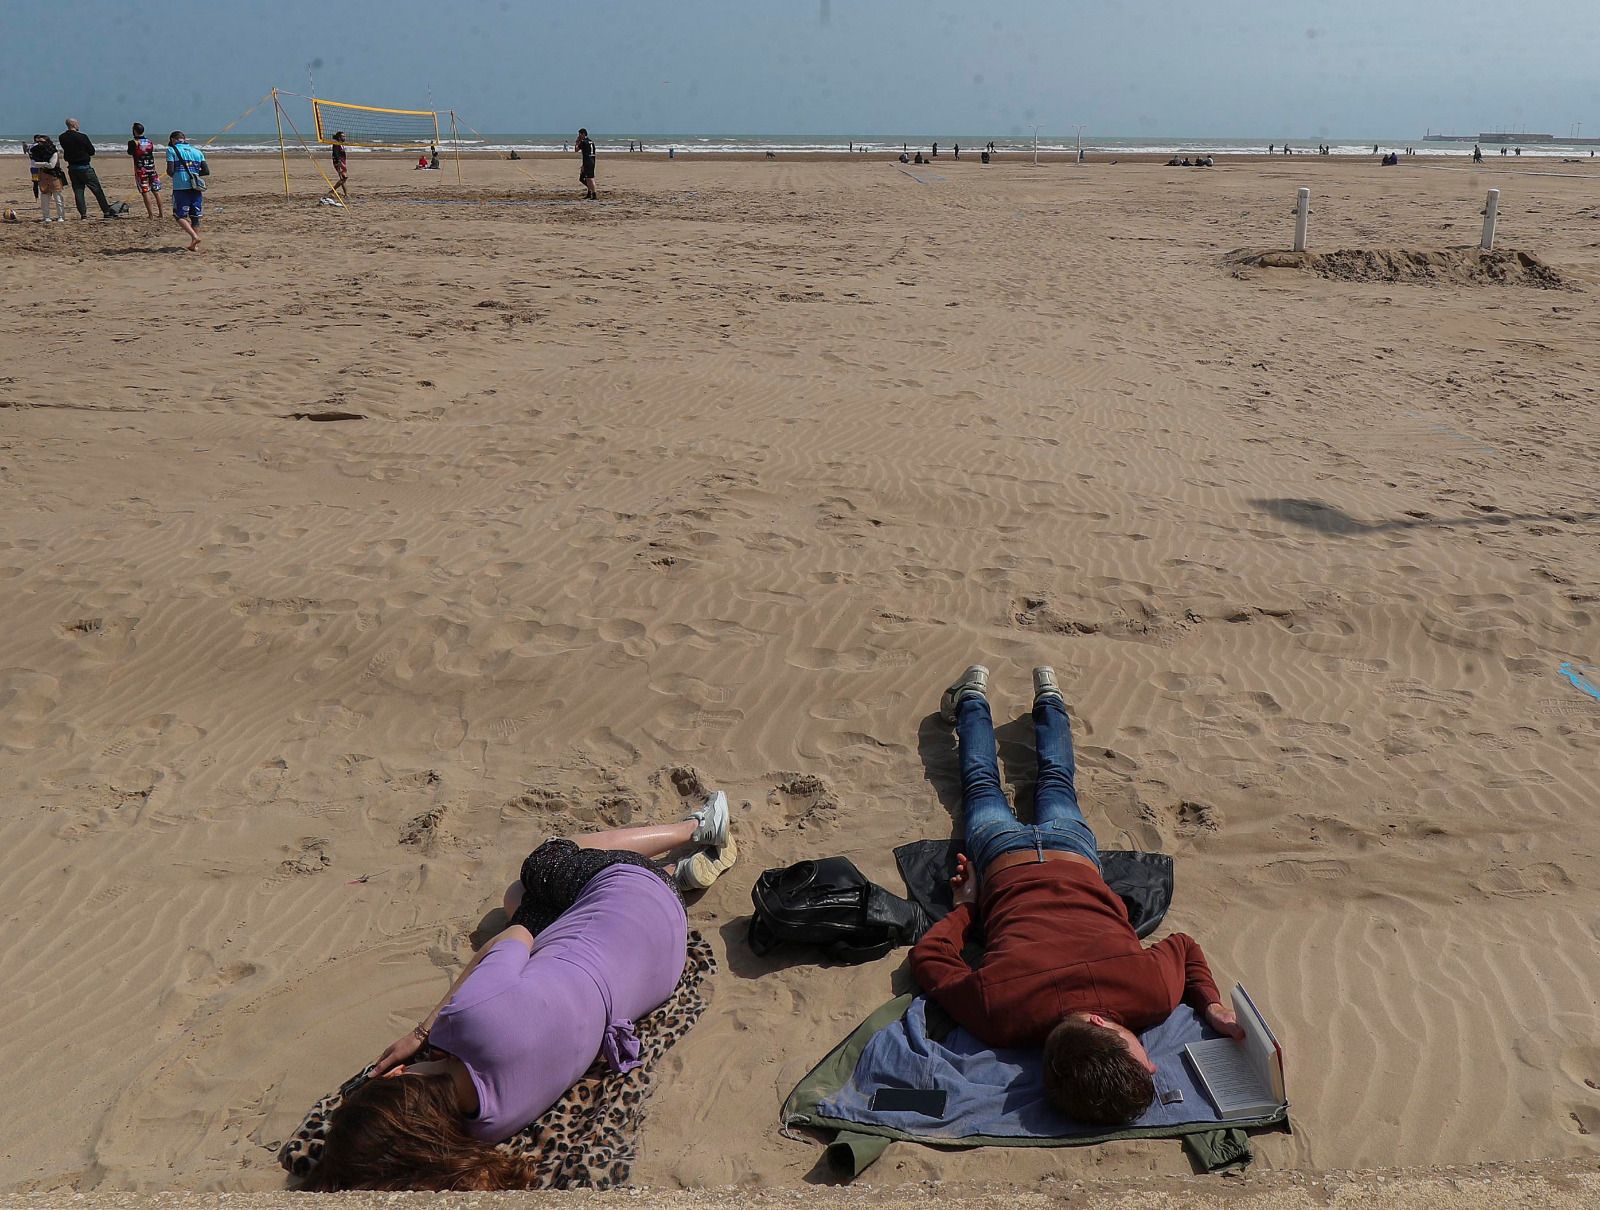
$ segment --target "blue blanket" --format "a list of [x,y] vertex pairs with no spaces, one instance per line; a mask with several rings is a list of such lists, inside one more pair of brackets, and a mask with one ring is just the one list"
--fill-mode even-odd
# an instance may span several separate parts
[[[1106,1128],[1073,1122],[1053,1109],[1045,1099],[1041,1050],[990,1048],[958,1025],[938,1042],[929,1035],[926,998],[918,996],[900,1019],[879,1030],[867,1043],[848,1082],[818,1102],[816,1111],[828,1118],[905,1133],[930,1142],[951,1142],[981,1136],[987,1139],[1071,1139],[1081,1136],[1104,1137]],[[1197,1086],[1182,1050],[1186,1043],[1217,1036],[1189,1007],[1181,1004],[1164,1023],[1139,1035],[1157,1067],[1157,1100],[1144,1115],[1124,1129],[1159,1134],[1180,1133],[1183,1126],[1193,1129],[1250,1124],[1223,1120],[1203,1090]],[[869,1102],[879,1088],[939,1089],[948,1094],[943,1117],[934,1118],[918,1112],[873,1110]],[[1181,1093],[1181,1100],[1171,1100],[1173,1091]]]

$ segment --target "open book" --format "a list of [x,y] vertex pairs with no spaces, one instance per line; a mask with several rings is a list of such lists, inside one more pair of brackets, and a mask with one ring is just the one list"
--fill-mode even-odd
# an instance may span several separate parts
[[1225,1037],[1185,1045],[1185,1055],[1200,1083],[1224,1119],[1263,1117],[1287,1105],[1281,1048],[1266,1021],[1241,983],[1234,985],[1231,1004],[1245,1035],[1243,1041]]

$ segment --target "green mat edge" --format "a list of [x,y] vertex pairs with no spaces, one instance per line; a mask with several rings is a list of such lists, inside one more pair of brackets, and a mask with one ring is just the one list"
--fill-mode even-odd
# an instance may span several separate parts
[[784,1127],[797,1125],[879,1137],[950,1149],[986,1146],[1027,1147],[1084,1146],[1125,1139],[1180,1138],[1189,1134],[1231,1129],[1257,1129],[1287,1122],[1288,1106],[1262,1117],[1210,1122],[1198,1122],[1165,1127],[1128,1127],[1100,1134],[1055,1138],[973,1135],[957,1139],[929,1138],[893,1128],[830,1117],[814,1112],[821,1100],[842,1088],[852,1074],[869,1039],[886,1026],[904,1016],[916,994],[899,995],[873,1012],[804,1076],[785,1101],[781,1111]]

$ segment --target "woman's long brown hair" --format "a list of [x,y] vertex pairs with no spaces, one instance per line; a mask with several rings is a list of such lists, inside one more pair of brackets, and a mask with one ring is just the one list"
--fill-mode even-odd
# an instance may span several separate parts
[[307,1180],[305,1190],[328,1192],[349,1189],[459,1191],[526,1189],[537,1183],[533,1164],[472,1137],[465,1129],[454,1098],[451,1080],[446,1075],[407,1076],[373,1079],[351,1092],[331,1118],[323,1156]]

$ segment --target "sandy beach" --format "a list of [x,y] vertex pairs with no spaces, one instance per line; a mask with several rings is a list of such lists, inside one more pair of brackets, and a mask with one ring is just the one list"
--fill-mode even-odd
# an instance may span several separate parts
[[[171,220],[0,225],[10,305],[0,313],[0,781],[8,1095],[0,1191],[281,1189],[274,1151],[313,1100],[370,1060],[442,993],[526,852],[547,834],[680,817],[687,769],[730,793],[743,860],[690,910],[723,961],[707,1015],[671,1054],[642,1138],[641,1185],[798,1187],[821,1174],[818,1142],[779,1134],[782,1097],[863,1015],[909,984],[904,951],[857,968],[747,950],[749,888],[763,868],[840,852],[895,889],[892,847],[960,822],[953,747],[937,694],[971,660],[989,664],[1007,778],[1030,801],[1029,666],[1053,663],[1072,706],[1084,807],[1103,844],[1173,852],[1179,889],[1167,926],[1199,937],[1223,985],[1243,979],[1281,1033],[1294,1128],[1255,1139],[1261,1171],[1591,1160],[1600,1152],[1600,873],[1600,568],[1598,499],[1600,214],[1589,165],[1355,163],[1312,156],[1185,168],[979,161],[601,159],[599,204],[578,202],[577,160],[467,161],[464,184],[395,159],[352,157],[352,208],[325,208],[303,157],[287,202],[276,158],[216,157],[202,253],[188,255]],[[1176,1141],[1069,1150],[891,1148],[870,1175],[876,1184],[1182,1177],[1190,1168]],[[1313,187],[1312,249],[1441,251],[1476,244],[1485,189],[1501,189],[1499,245],[1535,255],[1553,274],[1481,273],[1460,253],[1394,281],[1395,256],[1329,261],[1329,271],[1253,268],[1228,254],[1287,248],[1297,185]],[[17,156],[0,202],[37,217]]]

